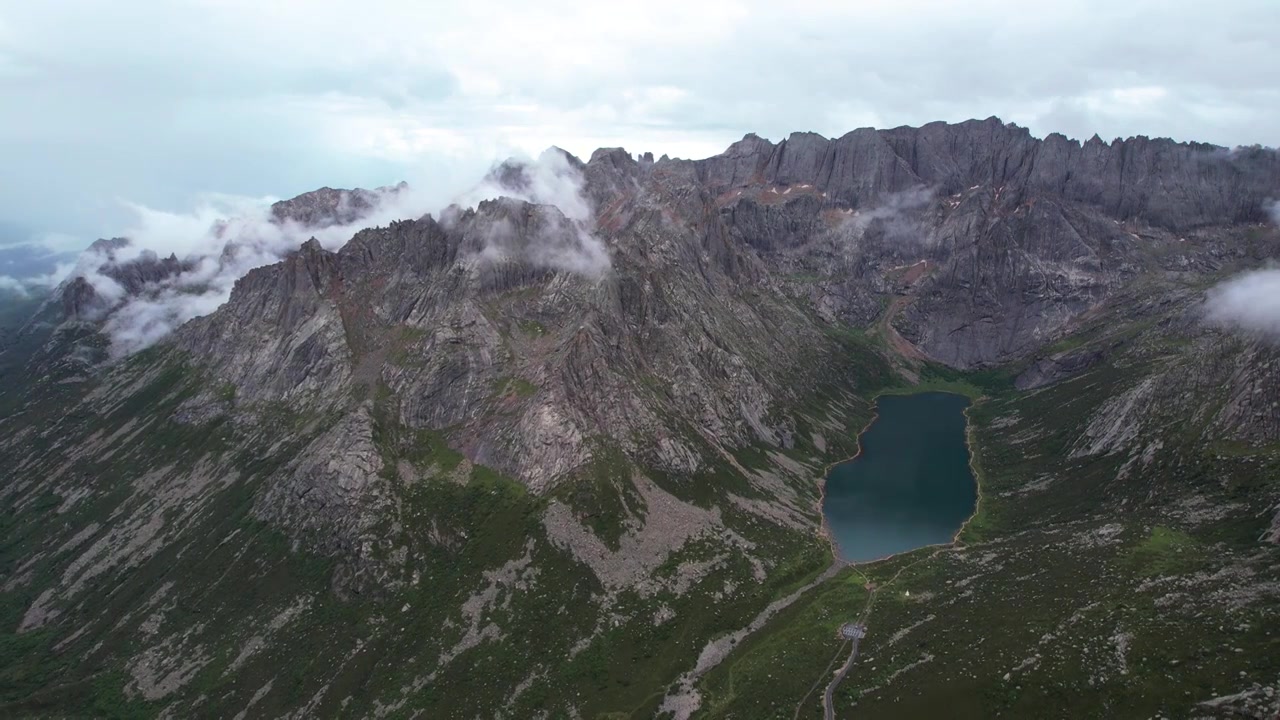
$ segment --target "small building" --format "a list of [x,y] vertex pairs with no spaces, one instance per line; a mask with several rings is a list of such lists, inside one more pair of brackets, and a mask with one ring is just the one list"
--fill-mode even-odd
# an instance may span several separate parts
[[861,623],[845,623],[840,629],[840,636],[846,639],[861,639],[865,637],[866,627]]

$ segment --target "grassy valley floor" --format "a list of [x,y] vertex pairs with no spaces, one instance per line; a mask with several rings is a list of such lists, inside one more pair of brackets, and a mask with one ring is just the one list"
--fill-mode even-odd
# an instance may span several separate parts
[[[833,696],[835,718],[996,717],[1270,717],[1280,699],[1280,548],[1258,540],[1270,522],[1280,458],[1273,446],[1225,452],[1197,442],[1178,445],[1142,444],[1142,433],[1108,452],[1089,452],[1090,431],[1116,411],[1112,400],[1135,387],[1136,371],[1104,365],[1053,387],[1020,393],[994,375],[927,374],[919,388],[960,390],[983,397],[970,411],[973,459],[980,486],[979,509],[952,547],[927,548],[848,568],[789,607],[703,678],[701,718],[821,718],[822,692],[849,652],[837,629],[871,607],[858,659]],[[1155,402],[1120,422],[1155,427],[1177,410]]]

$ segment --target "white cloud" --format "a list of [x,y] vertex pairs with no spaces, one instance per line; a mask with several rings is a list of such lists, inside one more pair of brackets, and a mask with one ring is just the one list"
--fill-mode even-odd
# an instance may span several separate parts
[[[1201,4],[1160,0],[1074,0],[1027,8],[1003,0],[816,1],[797,6],[765,0],[622,0],[607,4],[568,0],[535,4],[490,0],[448,4],[374,0],[357,5],[337,0],[174,0],[170,2],[67,0],[49,3],[0,1],[0,217],[50,234],[40,243],[53,250],[80,249],[96,236],[130,235],[135,249],[196,258],[192,271],[117,316],[122,346],[140,347],[225,300],[236,277],[295,248],[307,233],[265,222],[270,196],[291,196],[323,185],[368,187],[408,179],[415,190],[367,221],[370,225],[439,209],[451,199],[447,191],[482,173],[493,161],[558,145],[582,157],[606,145],[689,158],[712,155],[750,130],[777,141],[792,131],[813,130],[832,138],[858,126],[891,126],[999,115],[1042,135],[1055,130],[1074,136],[1166,135],[1230,145],[1273,144],[1280,101],[1275,69],[1280,67],[1280,6],[1270,0],[1240,0],[1205,11]],[[480,256],[531,252],[525,260],[590,274],[608,267],[608,252],[592,235],[574,180],[551,160],[537,165],[527,199],[561,206],[573,227],[532,249],[504,245],[500,232]],[[1227,318],[1242,318],[1253,311],[1232,300],[1271,286],[1256,278],[1221,290]],[[239,250],[220,260],[225,238],[208,231],[216,219],[228,217]],[[349,226],[318,233],[324,246],[336,249],[355,231]],[[892,221],[906,208],[887,207],[877,211]],[[8,278],[5,286],[47,280]],[[982,52],[953,53],[957,42]],[[120,291],[101,278],[104,295]]]
[[0,275],[0,289],[26,296],[37,290],[46,290],[54,288],[70,275],[76,267],[74,263],[57,263],[55,269],[47,273],[18,278],[8,275]]
[[[57,281],[68,276],[83,276],[95,288],[101,312],[109,312],[103,329],[112,339],[112,355],[120,357],[151,346],[191,319],[211,313],[228,300],[236,281],[254,268],[280,261],[313,236],[328,250],[338,250],[359,230],[437,213],[452,203],[467,208],[487,199],[505,196],[557,207],[565,220],[549,214],[546,227],[531,237],[520,237],[495,225],[474,260],[479,264],[513,258],[539,266],[595,277],[610,269],[608,249],[591,233],[592,211],[582,194],[583,178],[559,151],[548,151],[524,165],[527,186],[512,190],[487,181],[460,195],[441,186],[412,187],[384,194],[374,209],[354,222],[319,228],[304,227],[292,221],[275,222],[270,209],[275,197],[251,198],[206,193],[193,210],[183,213],[165,211],[126,202],[135,219],[122,235],[130,240],[124,247],[91,249],[80,256],[74,267],[58,268]],[[149,257],[154,260],[175,254],[187,268],[134,296],[104,272],[104,267]],[[39,281],[47,286],[55,282],[52,275]],[[0,279],[0,288],[10,286]]]
[[515,159],[523,167],[522,177],[527,186],[522,188],[504,187],[491,178],[459,196],[458,203],[463,206],[474,206],[482,200],[504,195],[540,204],[555,205],[567,218],[586,224],[591,218],[592,208],[582,193],[584,181],[580,172],[570,164],[563,153],[555,149],[546,149],[535,161]]
[[[370,186],[447,172],[459,181],[464,164],[486,165],[517,150],[530,154],[555,144],[583,157],[601,145],[687,157],[711,155],[751,130],[776,140],[797,129],[837,136],[860,125],[890,126],[998,115],[1042,134],[1058,130],[1074,136],[1167,135],[1231,145],[1275,142],[1274,119],[1280,112],[1275,70],[1280,64],[1280,6],[1264,0],[1241,0],[1213,8],[1187,2],[1079,0],[1034,8],[999,1],[881,0],[853,3],[824,0],[795,6],[760,0],[622,0],[607,4],[559,0],[536,4],[484,0],[450,4],[373,0],[358,6],[336,0],[261,2],[230,0],[0,2],[0,69],[0,92],[1,218],[84,237],[110,234],[122,220],[112,197],[127,196],[152,207],[186,207],[192,195],[214,188],[245,195],[292,195],[321,185]],[[982,52],[954,54],[957,41]]]
[[0,291],[4,291],[14,293],[25,296],[28,294],[28,287],[21,281],[8,275],[0,275]]
[[1210,291],[1206,303],[1206,317],[1211,323],[1227,328],[1265,337],[1274,340],[1280,340],[1280,269],[1265,269],[1245,273],[1217,286]]
[[934,192],[931,188],[920,186],[884,196],[876,207],[865,210],[853,211],[842,221],[835,232],[851,240],[859,239],[874,224],[882,229],[885,240],[892,244],[923,243],[926,239],[918,212],[927,208],[933,198]]
[[548,226],[531,238],[518,238],[508,222],[497,222],[486,238],[486,244],[479,254],[479,261],[513,258],[539,266],[562,270],[595,278],[611,269],[611,260],[606,245],[592,233],[594,220],[592,207],[583,194],[584,179],[580,171],[569,163],[565,155],[557,149],[547,149],[534,161],[523,163],[522,179],[525,185],[519,188],[503,187],[492,181],[487,181],[461,196],[457,203],[462,206],[478,205],[484,199],[506,196],[537,204],[555,206],[564,217],[564,222],[553,215],[548,217]]
[[[1280,268],[1273,267],[1246,272],[1216,286],[1208,292],[1205,305],[1205,317],[1211,324],[1280,342]],[[1276,225],[1280,226],[1280,201],[1272,200],[1263,207]]]

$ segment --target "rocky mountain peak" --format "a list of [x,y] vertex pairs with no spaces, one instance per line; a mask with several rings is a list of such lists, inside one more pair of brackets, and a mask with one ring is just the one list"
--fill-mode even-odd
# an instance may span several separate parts
[[510,158],[500,163],[488,173],[483,184],[494,187],[502,192],[523,197],[544,192],[548,183],[581,173],[586,166],[579,158],[558,147],[552,146],[543,152],[537,160],[529,161],[522,159]]
[[89,245],[88,251],[101,254],[105,256],[111,256],[117,251],[129,246],[130,242],[127,238],[121,237],[115,237],[111,238],[99,238]]
[[63,283],[59,291],[61,302],[61,311],[64,318],[71,321],[94,319],[94,308],[97,303],[97,294],[92,285],[82,276],[76,276]]
[[1082,145],[1056,134],[1042,140],[1032,137],[1027,129],[992,118],[955,124],[932,123],[919,128],[859,129],[831,141],[815,134],[796,134],[775,145],[752,134],[730,146],[723,154],[696,162],[701,181],[716,190],[808,184],[854,207],[875,204],[880,198],[919,186],[936,188],[939,194],[950,195],[975,186],[997,188],[1022,198],[1045,196],[1089,204],[1118,219],[1138,219],[1174,230],[1215,223],[1260,220],[1262,203],[1280,186],[1280,168],[1274,150],[1260,149],[1252,156],[1211,145],[1135,137],[1108,143],[1095,136]]
[[748,132],[742,139],[731,144],[723,155],[731,157],[738,156],[752,155],[762,151],[766,152],[773,147],[773,143],[753,132]]
[[[594,151],[588,160],[587,165],[603,163],[607,163],[615,167],[621,167],[634,166],[638,164],[637,160],[633,156],[622,147],[615,147],[611,148],[600,148]],[[652,162],[652,154],[648,153],[649,162]]]
[[[343,234],[355,208],[372,209],[387,191],[321,189],[282,204],[272,223],[225,223],[223,262],[240,274],[228,295],[192,296],[177,256],[137,255],[120,239],[96,246],[102,261],[64,287],[68,316],[80,319],[104,291],[141,294],[104,323],[74,322],[6,347],[0,357],[0,454],[5,460],[2,605],[8,626],[0,716],[605,717],[705,711],[711,716],[816,715],[837,616],[883,592],[866,639],[882,673],[853,665],[860,712],[912,717],[963,697],[972,717],[1034,712],[1066,673],[1098,691],[1073,694],[1084,714],[1227,715],[1219,701],[1256,693],[1277,666],[1258,622],[1269,620],[1277,585],[1280,359],[1273,343],[1241,339],[1199,319],[1205,287],[1280,255],[1280,228],[1258,222],[1279,175],[1275,152],[1134,138],[1109,144],[1036,137],[991,118],[842,134],[794,133],[776,144],[752,134],[712,159],[639,161],[620,148],[499,165],[481,190],[499,197]],[[881,397],[921,386],[970,395],[964,437],[981,490],[981,511],[953,544],[851,570],[833,562],[822,518],[824,471],[855,452]],[[129,361],[88,366],[119,318],[139,333],[168,321],[177,329]],[[1037,622],[991,645],[1013,592]],[[1195,698],[1169,683],[1183,671]],[[1171,690],[1150,701],[1130,688]]]
[[[163,258],[150,250],[139,250],[135,256],[127,259],[121,257],[130,246],[130,241],[124,238],[96,240],[81,257],[80,266],[57,290],[65,318],[78,321],[100,319],[126,298],[143,295],[159,284],[193,267],[192,263],[179,260],[175,253]],[[86,278],[86,274],[95,276],[100,284],[106,283],[109,287],[97,288]]]
[[369,190],[359,188],[350,190],[325,187],[305,193],[291,199],[277,202],[271,206],[271,217],[278,222],[293,221],[306,227],[318,229],[334,225],[344,225],[352,223],[369,214],[382,203],[394,197],[408,188],[408,183],[403,181],[393,186],[385,186]]

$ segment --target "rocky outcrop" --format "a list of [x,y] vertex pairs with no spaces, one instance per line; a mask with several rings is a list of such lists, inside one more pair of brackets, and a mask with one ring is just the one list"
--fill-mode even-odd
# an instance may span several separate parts
[[345,225],[350,224],[370,214],[380,206],[408,188],[408,183],[402,182],[394,186],[379,187],[374,190],[321,188],[272,205],[270,211],[272,219],[277,222],[291,221],[306,227],[318,229],[334,225]]
[[253,270],[237,282],[228,303],[212,315],[194,320],[177,336],[176,346],[195,357],[202,358],[221,381],[233,385],[240,395],[260,401],[304,397],[324,403],[346,394],[345,387],[351,376],[352,355],[342,317],[334,299],[341,283],[337,258],[312,239],[282,263]]
[[1020,373],[1015,380],[1015,386],[1020,390],[1029,390],[1049,385],[1077,374],[1102,361],[1105,357],[1105,351],[1094,347],[1085,347],[1055,354],[1038,359],[1028,368]]
[[383,460],[374,444],[372,422],[367,408],[359,408],[309,444],[278,481],[270,485],[254,504],[253,513],[256,517],[288,527],[322,553],[361,559],[378,539],[371,534],[374,526],[387,518],[393,504],[388,488],[380,473],[383,469]]
[[[470,462],[491,467],[544,493],[588,467],[603,441],[644,467],[683,479],[714,471],[727,451],[754,443],[789,446],[797,419],[779,411],[823,375],[822,361],[844,351],[831,338],[848,327],[881,329],[889,352],[964,368],[1027,360],[1017,386],[1039,388],[1102,362],[1110,344],[1038,355],[1082,318],[1142,278],[1168,272],[1203,273],[1280,243],[1275,233],[1226,224],[1255,217],[1262,186],[1276,171],[1270,150],[1220,151],[1204,146],[1138,139],[1108,145],[1033,138],[1023,129],[992,120],[853,132],[835,141],[801,132],[776,145],[753,134],[706,161],[636,159],[620,148],[599,149],[585,162],[556,149],[544,167],[509,161],[492,171],[488,183],[528,199],[501,198],[359,232],[337,252],[312,239],[280,263],[252,270],[235,284],[229,303],[179,329],[171,345],[228,392],[189,399],[175,416],[188,424],[265,411],[276,403],[313,416],[347,418],[302,453],[308,459],[369,454],[338,435],[367,436],[369,397],[392,398],[383,413],[406,431],[439,433]],[[347,554],[360,543],[353,519],[379,469],[320,470],[312,461],[275,480],[258,515],[308,536],[346,538],[324,551]],[[373,191],[320,190],[274,206],[275,218],[323,226],[368,213],[398,187]],[[1252,361],[1243,364],[1236,395],[1217,422],[1269,438],[1269,395],[1248,379]],[[123,287],[144,288],[177,261],[150,258],[116,272]],[[1101,423],[1080,452],[1107,452],[1125,444],[1124,426]],[[1231,208],[1218,196],[1224,183],[1238,192]],[[573,213],[542,202],[564,194]],[[66,288],[72,299],[91,292],[73,283]],[[1231,241],[1247,230],[1256,241],[1247,246]],[[1202,209],[1193,219],[1183,213],[1184,200]],[[291,528],[289,518],[301,514],[309,521]]]
[[61,303],[61,314],[67,319],[75,321],[92,319],[95,315],[95,307],[98,296],[92,284],[83,275],[71,279],[61,287],[60,297]]
[[[111,668],[130,670],[129,692],[169,703],[157,713],[229,716],[250,711],[297,717],[463,711],[481,717],[630,710],[676,678],[687,699],[696,677],[798,595],[776,599],[821,571],[816,483],[825,464],[847,452],[877,393],[902,381],[951,375],[934,363],[999,370],[966,377],[985,388],[1008,372],[1027,394],[1006,393],[973,417],[976,442],[987,443],[995,529],[1012,501],[1032,503],[1003,539],[983,537],[982,565],[1035,532],[1056,548],[1064,532],[1084,532],[1079,551],[1104,551],[1102,573],[1138,572],[1114,554],[1162,524],[1251,513],[1262,540],[1276,541],[1275,502],[1264,479],[1279,439],[1276,348],[1204,327],[1194,312],[1208,283],[1280,251],[1280,231],[1257,223],[1275,154],[1146,140],[1077,143],[990,121],[854,132],[833,141],[805,132],[777,144],[751,135],[713,159],[686,162],[602,148],[585,162],[556,150],[549,169],[508,162],[488,182],[511,196],[360,230],[336,251],[314,240],[238,279],[227,302],[126,363],[95,364],[105,341],[89,311],[104,288],[145,294],[180,270],[171,258],[118,263],[65,286],[64,338],[16,346],[25,371],[5,374],[0,457],[9,463],[6,598],[24,642],[59,643],[36,653],[7,709],[63,711],[40,679],[114,694]],[[275,222],[331,228],[387,210],[385,191],[321,190],[276,206]],[[646,675],[652,687],[626,689],[635,666],[682,653],[685,659]],[[973,547],[920,560],[955,569],[976,561]],[[578,700],[608,685],[626,702],[587,707]],[[277,672],[301,648],[309,662]],[[1034,563],[1016,572],[1039,583]]]
[[750,133],[722,155],[696,162],[699,178],[716,191],[763,183],[793,185],[809,183],[854,207],[873,205],[881,197],[921,185],[936,188],[940,195],[950,195],[974,186],[1002,188],[1019,202],[1044,195],[1087,205],[1118,219],[1134,219],[1177,231],[1210,224],[1264,221],[1263,205],[1280,183],[1280,160],[1274,150],[1261,148],[1224,148],[1201,143],[1180,143],[1164,138],[1136,137],[1107,143],[1095,136],[1082,144],[1055,133],[1040,141],[1023,128],[991,118],[954,124],[933,123],[917,128],[903,127],[890,130],[859,129],[831,141],[813,133],[796,133],[776,145]]
[[[63,319],[74,321],[92,321],[101,319],[126,298],[142,296],[153,290],[160,284],[192,268],[192,264],[179,260],[175,253],[163,259],[149,249],[131,252],[130,241],[124,238],[98,239],[81,255],[81,267],[57,289]],[[85,277],[87,273],[96,276],[111,287],[99,289]]]
[[1259,341],[1254,341],[1223,358],[1220,367],[1226,376],[1221,386],[1228,390],[1227,400],[1215,417],[1211,429],[1214,433],[1237,441],[1255,444],[1280,442],[1280,351],[1275,346]]

